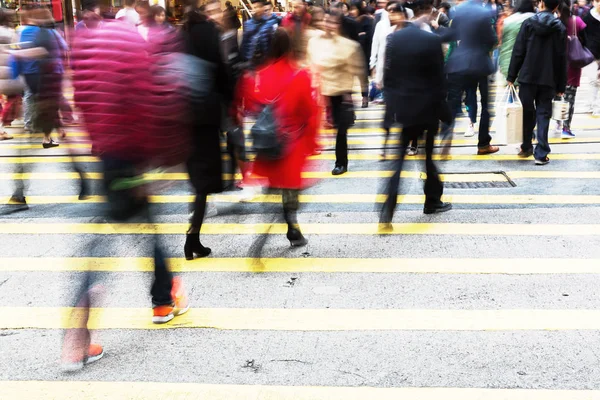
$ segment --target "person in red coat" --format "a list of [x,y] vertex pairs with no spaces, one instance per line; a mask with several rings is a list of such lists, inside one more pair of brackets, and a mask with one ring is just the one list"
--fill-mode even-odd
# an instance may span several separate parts
[[258,115],[264,106],[273,102],[274,115],[278,125],[278,134],[285,136],[283,156],[276,160],[265,160],[257,157],[252,171],[255,176],[267,178],[269,188],[283,189],[283,201],[284,217],[288,227],[287,236],[292,246],[301,246],[307,243],[298,226],[296,215],[298,207],[298,192],[307,184],[302,178],[302,171],[307,168],[307,157],[317,149],[316,139],[320,117],[318,105],[313,91],[309,71],[300,68],[291,56],[292,50],[291,38],[284,28],[278,28],[274,34],[269,61],[254,74],[247,73],[240,80],[234,102],[234,113],[239,123],[242,115]]

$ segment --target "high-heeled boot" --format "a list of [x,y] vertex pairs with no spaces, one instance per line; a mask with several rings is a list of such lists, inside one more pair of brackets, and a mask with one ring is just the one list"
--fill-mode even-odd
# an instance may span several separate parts
[[287,237],[292,247],[298,247],[305,246],[308,242],[306,238],[302,234],[300,230],[298,225],[295,211],[288,210],[284,210],[284,217],[288,226]]
[[207,257],[211,253],[211,249],[202,245],[199,238],[199,233],[187,233],[186,236],[186,241],[184,247],[184,252],[186,260],[194,260],[194,253],[199,258]]

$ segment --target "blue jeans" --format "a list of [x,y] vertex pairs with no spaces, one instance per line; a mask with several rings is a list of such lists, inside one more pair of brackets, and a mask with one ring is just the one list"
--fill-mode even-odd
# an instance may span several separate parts
[[24,128],[27,130],[33,130],[34,110],[34,95],[30,90],[26,88],[24,92],[23,101],[23,110]]

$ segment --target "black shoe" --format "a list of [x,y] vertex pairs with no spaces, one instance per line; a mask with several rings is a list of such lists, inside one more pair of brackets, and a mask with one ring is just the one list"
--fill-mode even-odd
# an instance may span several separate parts
[[211,254],[211,249],[203,246],[200,242],[199,237],[199,233],[193,234],[186,234],[186,241],[184,247],[184,252],[186,260],[194,260],[194,254],[199,258],[206,257]]
[[82,184],[80,192],[78,198],[80,200],[86,200],[91,197],[90,191],[87,184]]
[[347,167],[343,166],[336,166],[332,171],[332,175],[337,176],[337,175],[341,175],[347,172]]
[[42,143],[44,149],[53,148],[53,147],[57,147],[60,145],[51,139],[50,142],[46,143]]
[[448,211],[452,209],[452,205],[451,203],[443,202],[438,202],[440,203],[429,205],[425,205],[423,210],[424,214],[429,214],[442,213]]
[[287,235],[287,239],[289,240],[292,247],[300,247],[305,246],[308,242],[306,238],[304,237],[299,229],[291,227],[289,227],[288,230]]
[[29,209],[28,205],[27,205],[25,197],[21,195],[13,195],[9,200],[7,205],[11,207],[9,213],[27,210]]

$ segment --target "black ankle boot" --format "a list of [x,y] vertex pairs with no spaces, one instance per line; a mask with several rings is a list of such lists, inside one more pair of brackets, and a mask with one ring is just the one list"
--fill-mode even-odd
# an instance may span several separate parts
[[88,184],[84,182],[82,182],[82,183],[78,199],[81,200],[85,200],[91,197],[91,191]]
[[184,247],[184,252],[186,260],[194,260],[194,253],[200,258],[206,257],[211,254],[211,249],[203,246],[200,242],[199,233],[192,233],[186,235],[186,241]]
[[297,225],[295,226],[288,225],[287,239],[289,240],[292,247],[300,247],[304,246],[308,243],[307,239],[303,236],[301,232],[298,228]]

